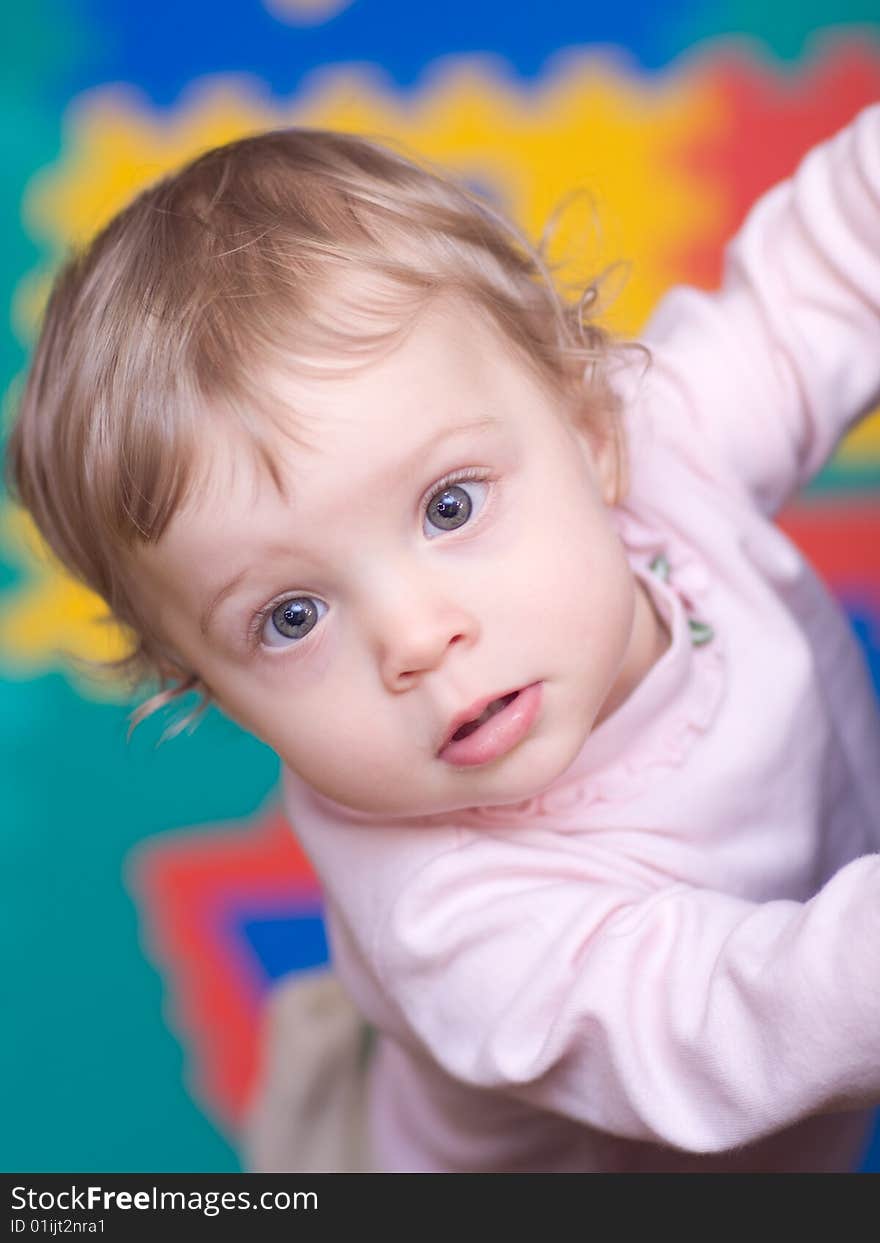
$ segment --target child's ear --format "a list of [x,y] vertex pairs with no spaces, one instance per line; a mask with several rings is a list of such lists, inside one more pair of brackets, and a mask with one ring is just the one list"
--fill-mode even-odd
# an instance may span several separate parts
[[185,668],[183,664],[166,649],[156,655],[156,669],[163,682],[176,681],[174,682],[188,681],[195,676],[192,671]]
[[618,437],[614,427],[610,427],[594,441],[594,455],[603,499],[608,507],[616,504],[620,496],[621,473]]
[[206,698],[210,698],[210,692],[203,682],[198,672],[190,668],[166,648],[156,657],[156,668],[163,683],[177,683],[189,690],[203,694]]
[[621,475],[620,444],[616,426],[610,419],[601,427],[578,424],[574,429],[583,453],[594,476],[601,496],[606,505],[612,506],[620,499]]

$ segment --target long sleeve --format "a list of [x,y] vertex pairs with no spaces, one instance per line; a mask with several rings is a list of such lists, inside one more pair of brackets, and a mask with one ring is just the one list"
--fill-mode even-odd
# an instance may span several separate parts
[[378,949],[385,982],[416,1039],[454,1078],[476,1086],[495,1089],[619,1136],[659,1142],[695,1152],[719,1152],[760,1138],[811,1113],[876,1102],[880,1094],[880,856],[867,856],[846,866],[809,902],[774,901],[760,904],[676,883],[655,887],[613,865],[615,851],[542,852],[534,841],[511,838],[473,841],[440,856],[413,878],[392,912]]
[[654,357],[652,380],[664,418],[661,430],[695,461],[705,454],[705,466],[745,489],[765,513],[774,513],[794,490],[818,472],[849,427],[880,401],[880,105],[872,105],[832,139],[809,152],[794,176],[760,198],[727,250],[722,288],[714,295],[683,287],[672,290],[659,306],[644,337]]

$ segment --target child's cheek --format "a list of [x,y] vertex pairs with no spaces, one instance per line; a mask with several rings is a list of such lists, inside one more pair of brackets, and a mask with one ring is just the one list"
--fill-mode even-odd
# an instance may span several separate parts
[[330,610],[319,622],[315,629],[302,644],[300,650],[280,651],[272,655],[268,671],[270,682],[277,682],[295,689],[301,694],[326,687],[328,677],[338,666],[340,655],[340,619],[337,612]]
[[321,763],[322,755],[346,734],[356,732],[351,719],[360,715],[352,689],[359,684],[354,655],[346,642],[344,628],[339,618],[327,613],[304,650],[281,651],[263,657],[260,677],[251,684],[248,695],[253,731],[290,762],[290,755],[303,748],[313,762]]

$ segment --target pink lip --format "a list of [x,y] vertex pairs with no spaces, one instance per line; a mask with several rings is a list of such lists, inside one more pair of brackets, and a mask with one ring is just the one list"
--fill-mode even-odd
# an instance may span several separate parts
[[477,718],[491,702],[513,692],[492,695],[481,699],[455,718],[446,734],[446,741],[438,753],[443,760],[456,766],[473,766],[487,763],[509,752],[528,734],[540,709],[542,694],[542,684],[537,682],[519,690],[515,699],[465,738],[453,742],[452,735],[463,725]]

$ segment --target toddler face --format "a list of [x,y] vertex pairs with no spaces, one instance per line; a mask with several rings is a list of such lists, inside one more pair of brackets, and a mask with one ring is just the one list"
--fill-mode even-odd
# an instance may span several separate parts
[[550,396],[490,325],[467,305],[451,300],[431,306],[399,349],[354,374],[274,382],[297,413],[308,449],[274,431],[271,443],[288,497],[277,490],[242,439],[228,438],[206,448],[207,482],[176,515],[158,544],[137,552],[141,581],[161,630],[186,665],[196,671],[222,707],[318,791],[356,810],[393,815],[422,814],[517,801],[546,788],[571,763],[596,721],[638,681],[636,642],[637,587],[607,511],[612,492],[612,458],[574,427],[561,399]]

